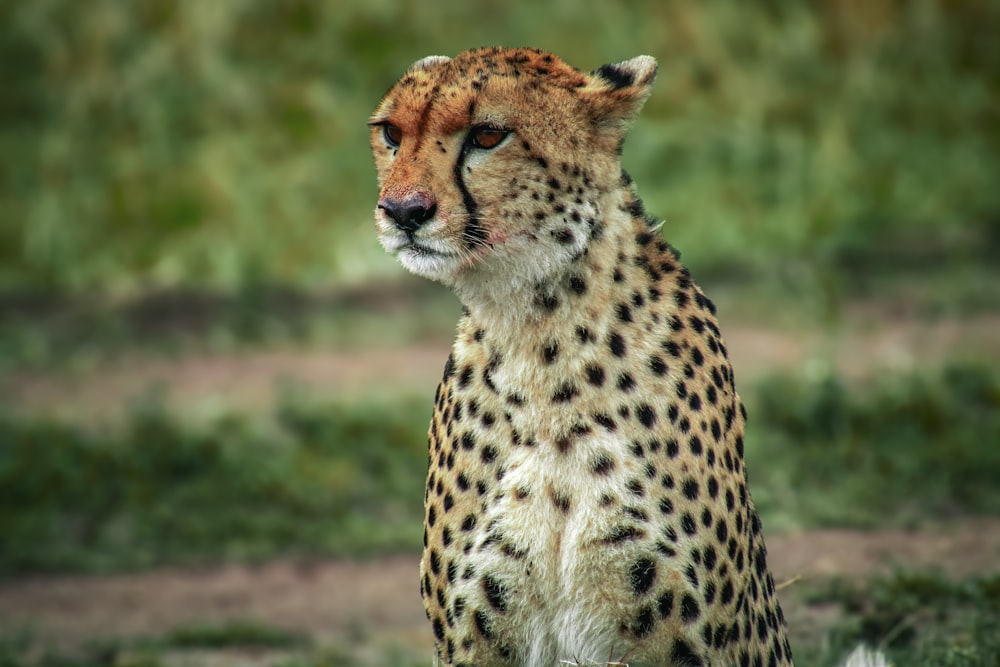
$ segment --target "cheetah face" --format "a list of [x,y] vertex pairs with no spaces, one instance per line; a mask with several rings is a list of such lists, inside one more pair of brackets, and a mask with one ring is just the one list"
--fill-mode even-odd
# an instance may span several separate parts
[[620,180],[619,154],[627,125],[648,95],[657,65],[648,55],[586,74],[539,50],[494,48],[465,52],[452,59],[436,55],[415,62],[378,105],[369,122],[380,188],[375,218],[379,241],[410,271],[464,291],[477,291],[499,297],[521,287],[536,285],[583,253],[590,239],[601,233],[604,201]]

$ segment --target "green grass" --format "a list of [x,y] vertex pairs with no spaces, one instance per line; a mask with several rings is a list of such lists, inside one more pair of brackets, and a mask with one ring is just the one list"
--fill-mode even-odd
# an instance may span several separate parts
[[995,631],[1000,625],[1000,573],[953,582],[935,573],[901,571],[887,577],[849,581],[835,580],[825,583],[810,595],[813,604],[835,603],[843,609],[844,617],[821,642],[794,646],[796,662],[821,667],[838,667],[847,653],[860,642],[884,650],[893,665],[912,667],[992,667],[1000,663],[1000,635]]
[[21,571],[92,570],[104,571],[223,559],[257,561],[274,556],[301,554],[355,555],[413,548],[421,541],[420,508],[426,464],[426,425],[430,406],[406,402],[356,409],[347,406],[289,405],[269,420],[231,416],[203,426],[187,425],[154,408],[138,414],[122,429],[105,432],[86,431],[62,424],[0,419],[0,530],[6,536],[0,549],[0,574],[11,575]]
[[0,667],[159,667],[165,665],[210,665],[245,664],[249,658],[256,664],[273,665],[277,667],[338,667],[347,663],[364,667],[415,667],[427,664],[427,657],[414,650],[396,646],[349,646],[345,644],[323,645],[316,643],[308,636],[253,621],[239,620],[210,625],[191,625],[178,627],[160,636],[149,636],[126,640],[110,638],[97,638],[78,647],[57,649],[40,642],[28,632],[12,633],[8,630],[0,630]]
[[758,385],[748,398],[747,456],[750,485],[756,503],[769,529],[826,526],[880,527],[889,524],[908,525],[970,513],[1000,515],[1000,495],[995,484],[1000,475],[1000,374],[982,367],[958,366],[941,370],[880,378],[870,387],[851,386],[835,377],[816,379],[777,377]]
[[[834,624],[809,637],[799,637],[792,626],[792,642],[797,664],[819,667],[839,667],[857,644],[865,644],[883,651],[893,665],[901,667],[995,667],[1000,661],[1000,636],[995,632],[1000,623],[1000,574],[951,581],[936,573],[901,571],[888,576],[850,580],[836,579],[822,582],[805,595],[809,605],[837,606],[842,615]],[[4,667],[95,667],[114,664],[123,667],[156,667],[167,664],[218,664],[252,655],[263,663],[280,667],[321,667],[351,664],[375,667],[414,667],[428,663],[428,657],[413,649],[356,645],[319,646],[306,636],[254,622],[237,621],[213,625],[193,625],[170,630],[162,636],[127,640],[99,639],[71,651],[47,648],[25,633],[0,632],[0,664]]]
[[1000,108],[994,98],[1000,64],[1000,6],[989,1],[889,3],[727,3],[591,0],[584,3],[538,3],[520,0],[488,5],[451,0],[429,3],[375,1],[202,3],[41,0],[0,6],[0,150],[0,290],[127,294],[177,285],[232,290],[260,282],[305,285],[352,281],[398,272],[375,242],[370,222],[376,188],[364,121],[379,98],[411,62],[425,55],[496,43],[545,47],[585,70],[647,52],[662,62],[658,83],[623,156],[652,212],[666,219],[665,233],[688,257],[694,271],[774,276],[774,263],[797,284],[813,282],[819,294],[834,276],[889,259],[996,256],[1000,207]]
[[61,296],[53,294],[0,298],[0,369],[68,369],[92,367],[109,359],[135,354],[156,357],[203,353],[229,353],[241,350],[297,346],[347,349],[378,344],[404,344],[423,339],[450,337],[460,313],[460,303],[450,292],[427,281],[410,279],[337,290],[306,290],[269,285],[249,285],[235,292],[204,290],[166,290],[125,299],[96,295]]
[[[9,576],[28,571],[107,571],[223,559],[257,561],[282,555],[358,555],[419,548],[429,400],[384,401],[369,405],[331,405],[291,396],[275,415],[230,415],[206,424],[191,424],[154,407],[138,411],[126,425],[98,431],[66,424],[0,417],[0,535],[0,573]],[[751,408],[747,444],[748,468],[754,497],[768,530],[823,526],[905,526],[967,514],[1000,514],[1000,451],[991,444],[1000,442],[1000,374],[958,366],[940,373],[895,377],[866,388],[850,387],[832,379],[814,383],[787,377],[765,383],[746,394]]]

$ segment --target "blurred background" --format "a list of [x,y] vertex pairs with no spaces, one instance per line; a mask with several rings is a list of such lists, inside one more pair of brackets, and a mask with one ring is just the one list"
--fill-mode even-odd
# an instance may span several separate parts
[[460,305],[445,289],[408,276],[378,247],[371,224],[376,191],[365,122],[383,93],[417,58],[491,44],[540,46],[585,71],[646,52],[661,63],[656,88],[627,141],[623,160],[651,212],[718,309],[749,414],[748,469],[801,664],[833,665],[858,640],[885,647],[899,665],[997,665],[1000,655],[1000,487],[1000,4],[987,0],[771,0],[754,3],[630,0],[473,2],[252,0],[36,0],[0,4],[0,570],[0,665],[321,664],[428,665],[431,640],[416,593],[427,419]]

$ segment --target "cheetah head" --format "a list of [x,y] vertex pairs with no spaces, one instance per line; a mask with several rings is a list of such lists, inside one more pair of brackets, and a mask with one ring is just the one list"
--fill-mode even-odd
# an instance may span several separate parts
[[539,284],[575,259],[603,229],[602,209],[608,194],[620,186],[620,152],[628,124],[648,97],[656,71],[655,59],[645,55],[584,74],[541,50],[493,48],[469,51],[452,58],[433,56],[415,62],[379,103],[370,119],[371,139],[380,188],[375,218],[380,243],[411,272],[447,284],[458,291],[502,298],[515,290]]

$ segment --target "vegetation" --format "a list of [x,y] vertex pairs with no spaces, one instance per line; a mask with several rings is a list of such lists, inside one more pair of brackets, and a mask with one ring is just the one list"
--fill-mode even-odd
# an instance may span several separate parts
[[[929,572],[898,572],[893,575],[860,581],[836,580],[822,584],[809,594],[809,604],[837,606],[843,614],[829,631],[818,637],[792,636],[797,664],[838,667],[859,643],[884,651],[893,665],[912,667],[993,667],[1000,662],[1000,636],[995,632],[1000,620],[1000,574],[954,581]],[[258,660],[283,667],[322,667],[349,664],[377,667],[412,667],[427,664],[427,657],[412,649],[389,648],[360,650],[356,647],[315,645],[305,637],[255,622],[240,621],[216,626],[186,626],[169,632],[162,636],[129,641],[107,641],[95,643],[70,653],[33,646],[30,635],[0,634],[0,665],[7,667],[79,667],[105,665],[132,667],[158,667],[182,660],[182,664],[224,664],[227,650],[240,657],[253,650]],[[195,649],[215,656],[214,660],[192,654]]]
[[888,654],[893,665],[918,667],[986,667],[1000,663],[1000,636],[996,632],[1000,619],[1000,574],[951,582],[935,572],[898,572],[890,576],[866,581],[835,580],[826,584],[811,597],[814,604],[836,603],[849,615],[829,634],[825,643],[800,645],[796,651],[796,661],[805,664],[834,667],[842,664],[843,658],[858,642],[879,647]]
[[0,575],[26,571],[131,569],[165,563],[190,563],[222,558],[255,561],[280,554],[361,555],[375,551],[413,549],[421,540],[420,505],[426,461],[426,423],[430,407],[404,403],[356,409],[346,406],[287,405],[270,421],[231,416],[202,427],[178,420],[153,407],[140,411],[124,429],[114,432],[94,432],[54,423],[0,418],[0,506],[19,510],[0,514],[0,529],[7,537],[0,546]]
[[[834,328],[849,300],[859,298],[929,316],[1000,312],[1000,101],[1000,3],[985,0],[858,3],[850,0],[693,3],[676,0],[493,3],[287,0],[223,2],[34,0],[0,5],[0,371],[98,367],[109,358],[296,345],[350,348],[440,335],[452,328],[459,305],[444,291],[413,282],[383,287],[401,272],[376,244],[370,222],[375,190],[364,121],[377,100],[411,61],[493,43],[542,46],[584,69],[647,52],[660,60],[659,82],[626,146],[623,159],[648,207],[699,280],[730,289],[733,309],[760,319],[797,311]],[[0,579],[45,572],[109,572],[172,564],[254,561],[280,556],[362,556],[419,549],[429,396],[334,404],[290,393],[271,414],[230,413],[204,423],[149,401],[113,427],[55,422],[0,408]],[[754,497],[768,531],[826,526],[912,526],[967,514],[1000,514],[1000,371],[974,363],[850,383],[838,376],[776,376],[742,390],[750,412],[746,452]],[[816,636],[794,636],[798,663],[833,667],[860,641],[884,649],[900,667],[992,667],[1000,662],[998,575],[956,581],[931,573],[900,572],[880,579],[825,582],[806,592],[810,603],[841,607],[844,616]],[[411,667],[427,660],[407,650],[316,644],[304,636],[248,621],[170,628],[142,640],[103,639],[73,651],[40,645],[19,628],[0,628],[0,667],[154,666],[196,663],[195,652],[252,652],[287,667],[348,664]],[[394,317],[416,302],[424,317]]]
[[706,3],[601,0],[544,5],[521,1],[489,5],[447,0],[428,5],[386,2],[317,3],[306,0],[208,3],[39,0],[0,7],[0,71],[5,82],[0,113],[0,290],[129,293],[151,287],[197,286],[229,290],[269,282],[312,286],[356,280],[395,270],[373,239],[369,222],[375,188],[365,129],[366,116],[384,91],[415,58],[493,43],[541,45],[584,69],[646,52],[661,60],[660,81],[626,149],[625,159],[652,211],[666,219],[665,234],[687,254],[696,273],[776,275],[823,297],[840,283],[832,279],[874,264],[957,262],[997,255],[1000,210],[1000,111],[995,94],[1000,66],[1000,6],[988,0],[860,3],[837,0],[818,2]]
[[[220,559],[259,560],[281,554],[355,555],[418,548],[429,406],[425,400],[386,401],[372,405],[328,405],[291,397],[270,419],[231,415],[209,424],[193,425],[153,407],[140,410],[125,427],[103,431],[8,416],[0,420],[0,506],[20,509],[0,515],[0,573],[57,570],[109,570]],[[1000,475],[1000,451],[983,443],[1000,442],[1000,375],[958,366],[936,375],[891,378],[860,393],[833,381],[772,380],[749,395],[752,408],[747,453],[756,502],[769,529],[784,527],[905,525],[961,513],[999,513],[1000,501],[995,485]]]

